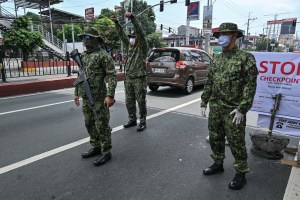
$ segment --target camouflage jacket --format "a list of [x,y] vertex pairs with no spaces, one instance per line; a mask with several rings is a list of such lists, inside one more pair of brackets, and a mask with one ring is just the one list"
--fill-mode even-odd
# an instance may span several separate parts
[[[98,49],[89,53],[85,52],[81,54],[82,63],[85,68],[94,99],[103,98],[110,96],[114,97],[115,93],[115,89],[117,84],[115,68],[112,58],[107,54],[107,52],[102,49]],[[78,96],[82,96],[82,98],[87,98],[82,82],[75,87],[74,95]],[[108,87],[106,87],[105,79],[106,75],[108,78]]]
[[236,47],[236,48],[223,52],[215,57],[211,66],[209,70],[208,78],[201,98],[202,100],[201,105],[202,107],[206,106],[209,101],[211,104],[221,106],[224,108],[232,109],[236,109],[240,112],[244,114],[251,108],[255,94],[256,90],[256,80],[258,73],[256,66],[256,62],[253,55],[245,51],[241,50]]
[[124,69],[126,70],[126,77],[131,78],[135,78],[142,77],[146,76],[146,71],[145,62],[147,55],[148,49],[148,45],[143,31],[137,20],[133,17],[132,16],[131,21],[134,27],[137,43],[133,46],[130,45],[128,37],[125,33],[122,26],[117,22],[116,23],[116,27],[119,33],[120,37],[123,42],[124,45],[127,49],[127,61]]

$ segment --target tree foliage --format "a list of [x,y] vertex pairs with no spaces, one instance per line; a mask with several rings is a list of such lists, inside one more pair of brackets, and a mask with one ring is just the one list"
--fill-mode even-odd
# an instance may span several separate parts
[[165,45],[162,41],[160,35],[156,33],[152,33],[152,34],[147,35],[146,39],[148,43],[150,49],[151,48],[156,48],[165,46]]
[[[155,14],[152,8],[149,8],[149,6],[146,1],[140,0],[137,0],[133,1],[133,6],[131,10],[131,6],[130,4],[127,10],[130,12],[132,9],[132,12],[137,18],[140,23],[142,28],[146,35],[148,35],[154,32],[155,32],[156,26],[155,22],[154,24]],[[117,13],[119,21],[121,24],[125,24],[126,22],[126,20],[124,16],[125,12],[125,9],[123,9]],[[124,3],[125,2],[121,3],[122,7],[124,7]]]
[[259,51],[265,51],[267,47],[267,42],[269,41],[265,38],[263,38],[259,40],[258,41],[256,44],[256,50]]
[[18,18],[12,23],[10,31],[3,34],[3,38],[5,47],[17,50],[16,49],[20,48],[22,50],[23,54],[23,60],[27,60],[28,54],[33,52],[37,47],[43,45],[43,36],[38,32],[31,31],[31,23],[30,19],[26,16],[22,16]]
[[95,27],[98,31],[99,29],[99,32],[104,41],[104,48],[113,49],[117,47],[119,43],[119,38],[114,22],[113,22],[108,18],[103,16],[103,17],[95,20],[95,24],[92,26]]
[[[105,42],[105,46],[110,49],[114,49],[119,47],[121,43],[120,44],[120,39],[117,31],[114,24],[109,18],[114,15],[118,18],[120,24],[123,25],[126,23],[125,14],[125,9],[123,9],[117,12],[104,8],[106,9],[102,9],[100,15],[93,21],[94,25],[93,26],[98,29]],[[140,23],[142,28],[146,35],[146,36],[155,32],[156,26],[154,22],[155,15],[151,7],[149,10],[149,6],[146,1],[135,0],[133,7],[133,13],[137,18]],[[127,31],[132,31],[130,25],[128,25]],[[128,11],[131,11],[131,7],[129,5]],[[140,12],[144,12],[141,15],[137,16]],[[124,2],[122,2],[121,5],[124,8]],[[151,43],[155,43],[155,41]]]
[[[66,38],[67,42],[71,42],[73,41],[72,30],[72,25],[70,24],[64,24],[63,27],[64,25],[65,40]],[[81,40],[78,36],[80,33],[81,35],[83,31],[80,25],[74,25],[74,38],[75,42],[80,42]],[[63,30],[61,29],[57,29],[56,32],[56,37],[63,41]]]

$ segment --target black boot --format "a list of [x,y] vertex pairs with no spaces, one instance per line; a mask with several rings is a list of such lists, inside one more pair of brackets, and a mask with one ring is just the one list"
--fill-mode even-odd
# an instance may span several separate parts
[[142,131],[146,128],[146,124],[144,121],[142,124],[141,122],[137,128],[137,131]]
[[107,161],[111,159],[112,155],[111,157],[111,153],[107,153],[102,155],[94,161],[94,166],[98,166],[102,165],[107,162]]
[[102,154],[101,153],[101,148],[99,147],[95,147],[93,148],[92,148],[87,152],[82,153],[82,158],[89,158],[94,156]]
[[123,125],[124,128],[129,128],[130,127],[138,125],[137,124],[137,122],[133,120],[129,120],[126,124]]
[[236,174],[233,180],[229,183],[228,187],[233,190],[239,190],[243,188],[243,187],[246,183],[245,173],[236,173]]
[[224,172],[223,164],[218,164],[214,163],[214,164],[207,168],[203,170],[203,174],[206,175],[213,175],[219,173]]

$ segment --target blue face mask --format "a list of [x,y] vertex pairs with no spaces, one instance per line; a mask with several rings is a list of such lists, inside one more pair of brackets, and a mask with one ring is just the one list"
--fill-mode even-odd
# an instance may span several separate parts
[[218,44],[220,44],[223,48],[227,47],[230,43],[231,37],[233,35],[223,35],[219,36],[218,40]]

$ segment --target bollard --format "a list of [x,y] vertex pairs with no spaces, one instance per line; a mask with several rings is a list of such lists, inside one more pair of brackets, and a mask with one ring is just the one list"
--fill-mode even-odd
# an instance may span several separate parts
[[71,70],[70,59],[70,55],[68,51],[66,53],[67,67],[67,75],[68,77],[71,76]]
[[5,69],[3,64],[1,62],[0,66],[0,70],[2,81],[3,82],[7,82],[6,79]]

